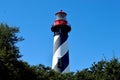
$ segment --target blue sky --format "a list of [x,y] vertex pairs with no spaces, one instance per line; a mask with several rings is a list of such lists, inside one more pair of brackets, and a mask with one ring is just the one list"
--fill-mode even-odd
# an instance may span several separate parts
[[53,43],[53,34],[50,29],[55,19],[55,13],[59,11],[61,9],[66,12],[67,12],[67,19],[70,24],[71,24],[72,30],[69,34],[69,41],[70,61],[70,67],[71,71],[81,70],[85,68],[87,68],[91,66],[93,62],[96,62],[104,58],[104,57],[109,60],[110,59],[114,56],[118,57],[120,60],[120,0],[0,0],[0,23],[6,23],[11,26],[16,26],[20,28],[20,31],[19,36],[23,36],[25,39],[24,41],[17,44],[19,46],[21,53],[23,56],[21,59],[28,62],[28,63],[32,65],[43,64],[46,66],[50,66],[50,68],[52,63]]

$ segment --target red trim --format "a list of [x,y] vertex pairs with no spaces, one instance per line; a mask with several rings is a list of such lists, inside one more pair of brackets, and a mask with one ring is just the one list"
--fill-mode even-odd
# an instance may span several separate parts
[[56,20],[54,23],[54,25],[67,25],[67,21],[63,20]]

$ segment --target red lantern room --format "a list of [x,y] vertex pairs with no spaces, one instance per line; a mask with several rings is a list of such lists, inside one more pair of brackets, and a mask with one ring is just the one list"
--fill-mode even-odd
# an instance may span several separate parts
[[68,23],[66,19],[66,16],[67,14],[61,10],[55,14],[56,16],[56,18],[53,25],[52,25],[51,29],[53,32],[57,32],[61,31],[61,30],[65,32],[69,32],[71,29],[70,25],[68,25]]
[[56,15],[56,19],[54,23],[54,26],[59,25],[67,25],[66,16],[67,14],[61,10],[59,11],[61,12],[57,12]]

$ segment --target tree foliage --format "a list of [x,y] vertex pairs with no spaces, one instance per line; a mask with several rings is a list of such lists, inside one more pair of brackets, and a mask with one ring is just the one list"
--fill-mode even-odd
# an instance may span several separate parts
[[96,63],[94,62],[90,68],[83,69],[82,71],[73,72],[67,73],[62,74],[54,71],[49,67],[47,67],[41,64],[37,65],[30,65],[26,62],[22,60],[18,59],[19,57],[20,59],[21,55],[19,49],[15,44],[23,40],[23,38],[22,37],[18,37],[17,34],[19,32],[19,28],[15,27],[9,27],[8,25],[4,24],[0,24],[0,80],[119,80],[120,78],[120,63],[118,59],[116,58],[111,59],[110,61],[106,60],[102,60]]
[[3,76],[0,77],[1,78],[3,78],[5,80],[6,78],[7,77],[3,77],[4,75],[5,73],[6,75],[10,80],[11,76],[15,76],[16,74],[16,70],[15,72],[16,68],[15,66],[18,62],[18,60],[16,60],[22,56],[19,54],[19,50],[17,46],[15,44],[18,42],[23,40],[23,38],[21,37],[17,37],[16,33],[20,32],[19,31],[19,29],[15,27],[9,27],[8,25],[4,24],[0,24],[0,60],[1,68],[1,72],[0,74],[3,75]]

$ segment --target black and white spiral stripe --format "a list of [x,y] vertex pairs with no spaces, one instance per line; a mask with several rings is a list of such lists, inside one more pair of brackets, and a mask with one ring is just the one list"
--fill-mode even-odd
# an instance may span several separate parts
[[58,72],[66,73],[69,72],[69,57],[68,42],[68,35],[66,34],[59,33],[61,34],[55,34],[54,37],[54,49],[53,58],[52,65],[52,69]]

